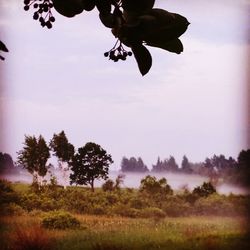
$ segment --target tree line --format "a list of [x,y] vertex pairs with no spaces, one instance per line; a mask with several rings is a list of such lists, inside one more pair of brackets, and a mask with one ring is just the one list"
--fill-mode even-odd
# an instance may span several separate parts
[[[106,152],[101,146],[93,142],[87,142],[84,146],[77,149],[70,143],[64,131],[59,132],[61,133],[54,134],[52,139],[47,143],[42,135],[37,137],[33,136],[25,136],[24,146],[17,154],[17,163],[13,162],[12,157],[8,154],[0,152],[0,174],[3,175],[7,173],[14,174],[20,170],[20,166],[29,172],[33,177],[33,184],[42,185],[44,178],[52,166],[47,162],[52,155],[58,158],[58,166],[61,171],[65,186],[69,179],[71,184],[82,185],[89,185],[93,191],[95,179],[108,179],[109,167],[113,162],[111,155]],[[220,181],[228,182],[245,186],[249,186],[250,168],[250,149],[246,150],[242,150],[239,154],[237,160],[232,157],[227,158],[223,155],[215,155],[210,158],[206,158],[203,162],[193,163],[184,154],[180,167],[177,163],[173,155],[161,161],[160,156],[150,170],[141,157],[136,158],[134,157],[123,157],[121,162],[120,171],[124,173],[130,172],[135,173],[148,173],[146,172],[159,173],[166,172],[192,174],[197,174],[209,177],[211,181],[215,184]]]
[[134,157],[126,158],[128,157],[123,157],[121,163],[121,171],[125,173],[127,172],[138,173],[143,173],[147,172],[158,173],[169,172],[173,173],[196,174],[209,177],[213,182],[217,182],[221,180],[232,183],[236,184],[240,184],[244,186],[249,186],[250,170],[250,149],[246,150],[242,150],[236,160],[231,156],[227,158],[223,155],[215,155],[210,158],[207,157],[203,162],[194,163],[189,160],[186,155],[184,155],[180,166],[177,163],[173,155],[163,160],[161,160],[159,156],[155,164],[153,164],[150,170],[147,165],[145,165],[141,157],[136,158]]

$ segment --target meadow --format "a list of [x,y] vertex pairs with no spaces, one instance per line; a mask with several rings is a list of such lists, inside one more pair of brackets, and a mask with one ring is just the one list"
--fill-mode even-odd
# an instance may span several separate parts
[[193,191],[183,190],[183,192],[173,193],[168,190],[168,194],[155,189],[153,193],[138,189],[110,189],[98,188],[92,193],[88,188],[78,187],[68,187],[66,190],[56,185],[49,185],[39,190],[29,184],[15,183],[10,183],[4,180],[0,181],[1,200],[0,232],[1,244],[0,249],[23,250],[48,250],[52,249],[93,250],[139,250],[143,249],[154,250],[158,249],[175,250],[230,250],[237,249],[244,250],[250,248],[249,227],[249,196],[237,195],[220,195],[216,192],[204,197],[195,195]]
[[28,214],[24,216],[6,216],[1,218],[1,229],[2,249],[60,249],[64,250],[69,249],[75,250],[79,249],[100,250],[111,250],[118,249],[123,250],[152,249],[159,249],[180,250],[178,249],[195,250],[214,250],[249,249],[250,243],[247,233],[247,221],[241,217],[214,217],[210,216],[166,218],[160,220],[117,217],[112,217],[88,215],[75,215],[81,223],[81,228],[74,230],[52,230],[41,228],[41,217]]

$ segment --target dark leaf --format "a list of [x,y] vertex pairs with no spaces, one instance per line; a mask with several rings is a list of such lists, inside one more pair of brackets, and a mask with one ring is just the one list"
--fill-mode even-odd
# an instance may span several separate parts
[[138,65],[140,71],[142,75],[143,75],[147,74],[150,69],[152,65],[152,58],[150,53],[147,49],[146,47],[141,44],[136,44],[131,47]]
[[0,50],[5,51],[3,52],[8,52],[8,50],[4,43],[1,41],[0,42]]
[[99,17],[104,26],[106,26],[108,28],[113,28],[115,24],[115,22],[113,14],[110,13],[100,12]]
[[150,43],[147,43],[147,45],[160,48],[168,51],[171,52],[179,54],[182,52],[183,52],[183,45],[181,41],[177,38],[178,39],[175,39],[169,42]]
[[153,8],[155,1],[156,0],[122,0],[122,6],[125,11],[142,12]]

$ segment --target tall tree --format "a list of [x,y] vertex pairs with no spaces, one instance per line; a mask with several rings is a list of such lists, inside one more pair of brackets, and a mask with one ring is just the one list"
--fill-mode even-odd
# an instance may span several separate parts
[[22,164],[24,168],[28,170],[28,172],[32,174],[33,178],[33,182],[35,183],[37,182],[40,187],[41,183],[40,177],[44,177],[48,171],[48,167],[47,162],[50,156],[49,148],[46,143],[45,139],[40,135],[37,139],[35,136],[25,136],[25,140],[23,149],[18,152],[18,163]]
[[71,164],[72,168],[71,169],[73,173],[70,174],[70,184],[74,183],[78,185],[90,185],[93,192],[94,190],[94,183],[95,179],[102,179],[106,180],[108,177],[109,165],[113,163],[112,157],[99,145],[92,142],[88,142],[85,146],[78,149],[78,152],[74,156],[73,160]]
[[17,172],[12,158],[9,154],[0,152],[0,174],[4,175],[5,174],[10,174],[15,173]]
[[147,167],[144,163],[141,157],[137,157],[139,158],[137,159],[134,157],[130,157],[132,158],[128,159],[125,157],[122,158],[121,167],[121,171],[124,172],[132,172],[143,173],[148,171],[148,169]]
[[186,155],[184,155],[182,160],[181,167],[182,171],[185,173],[191,173],[192,171],[191,164],[189,162],[188,157],[187,159]]
[[52,139],[49,144],[51,149],[54,153],[54,155],[58,158],[59,168],[62,172],[64,183],[64,187],[66,190],[66,184],[68,177],[69,164],[72,160],[74,155],[74,146],[70,143],[69,142],[64,131],[62,131],[58,134],[54,134]]

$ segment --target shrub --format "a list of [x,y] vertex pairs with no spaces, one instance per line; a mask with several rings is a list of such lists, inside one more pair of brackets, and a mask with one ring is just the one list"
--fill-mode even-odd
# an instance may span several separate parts
[[115,206],[111,212],[111,214],[114,214],[124,217],[136,218],[141,217],[141,210],[133,208],[130,207],[125,205],[125,206],[120,204],[120,205]]
[[152,217],[157,218],[161,219],[159,218],[163,218],[167,215],[166,214],[162,209],[155,207],[148,207],[150,208],[146,208],[141,211],[141,216],[147,218]]
[[114,181],[110,179],[108,179],[102,186],[102,190],[106,192],[109,191],[109,192],[114,191],[115,187]]
[[19,216],[25,214],[25,210],[20,206],[14,203],[10,203],[8,204],[7,204],[0,206],[1,211],[1,215],[15,215]]
[[64,211],[54,211],[46,214],[42,220],[42,226],[49,229],[74,229],[79,227],[80,226],[80,222],[74,217],[69,213]]
[[185,216],[191,214],[192,210],[192,207],[186,202],[182,199],[178,197],[174,196],[170,196],[172,197],[168,197],[166,201],[162,204],[162,208],[164,212],[165,212],[167,216],[171,216],[175,217],[180,216]]
[[204,182],[202,185],[195,188],[192,193],[195,195],[198,195],[200,197],[206,197],[214,193],[216,193],[216,190],[210,182]]
[[214,194],[207,197],[205,197],[201,198],[195,202],[194,207],[196,213],[200,215],[223,215],[227,216],[228,215],[232,215],[236,213],[235,208],[233,204],[228,201],[227,197],[216,194]]
[[96,205],[92,208],[91,209],[90,213],[94,214],[95,215],[102,215],[106,214],[106,211],[104,207],[99,205]]
[[19,201],[19,197],[17,193],[12,189],[11,184],[10,182],[6,180],[0,179],[0,205],[8,203],[15,203]]
[[148,175],[143,179],[141,180],[140,191],[148,194],[153,196],[157,194],[168,195],[173,194],[173,191],[171,187],[167,184],[167,180],[164,178],[161,179],[157,181],[156,177]]

